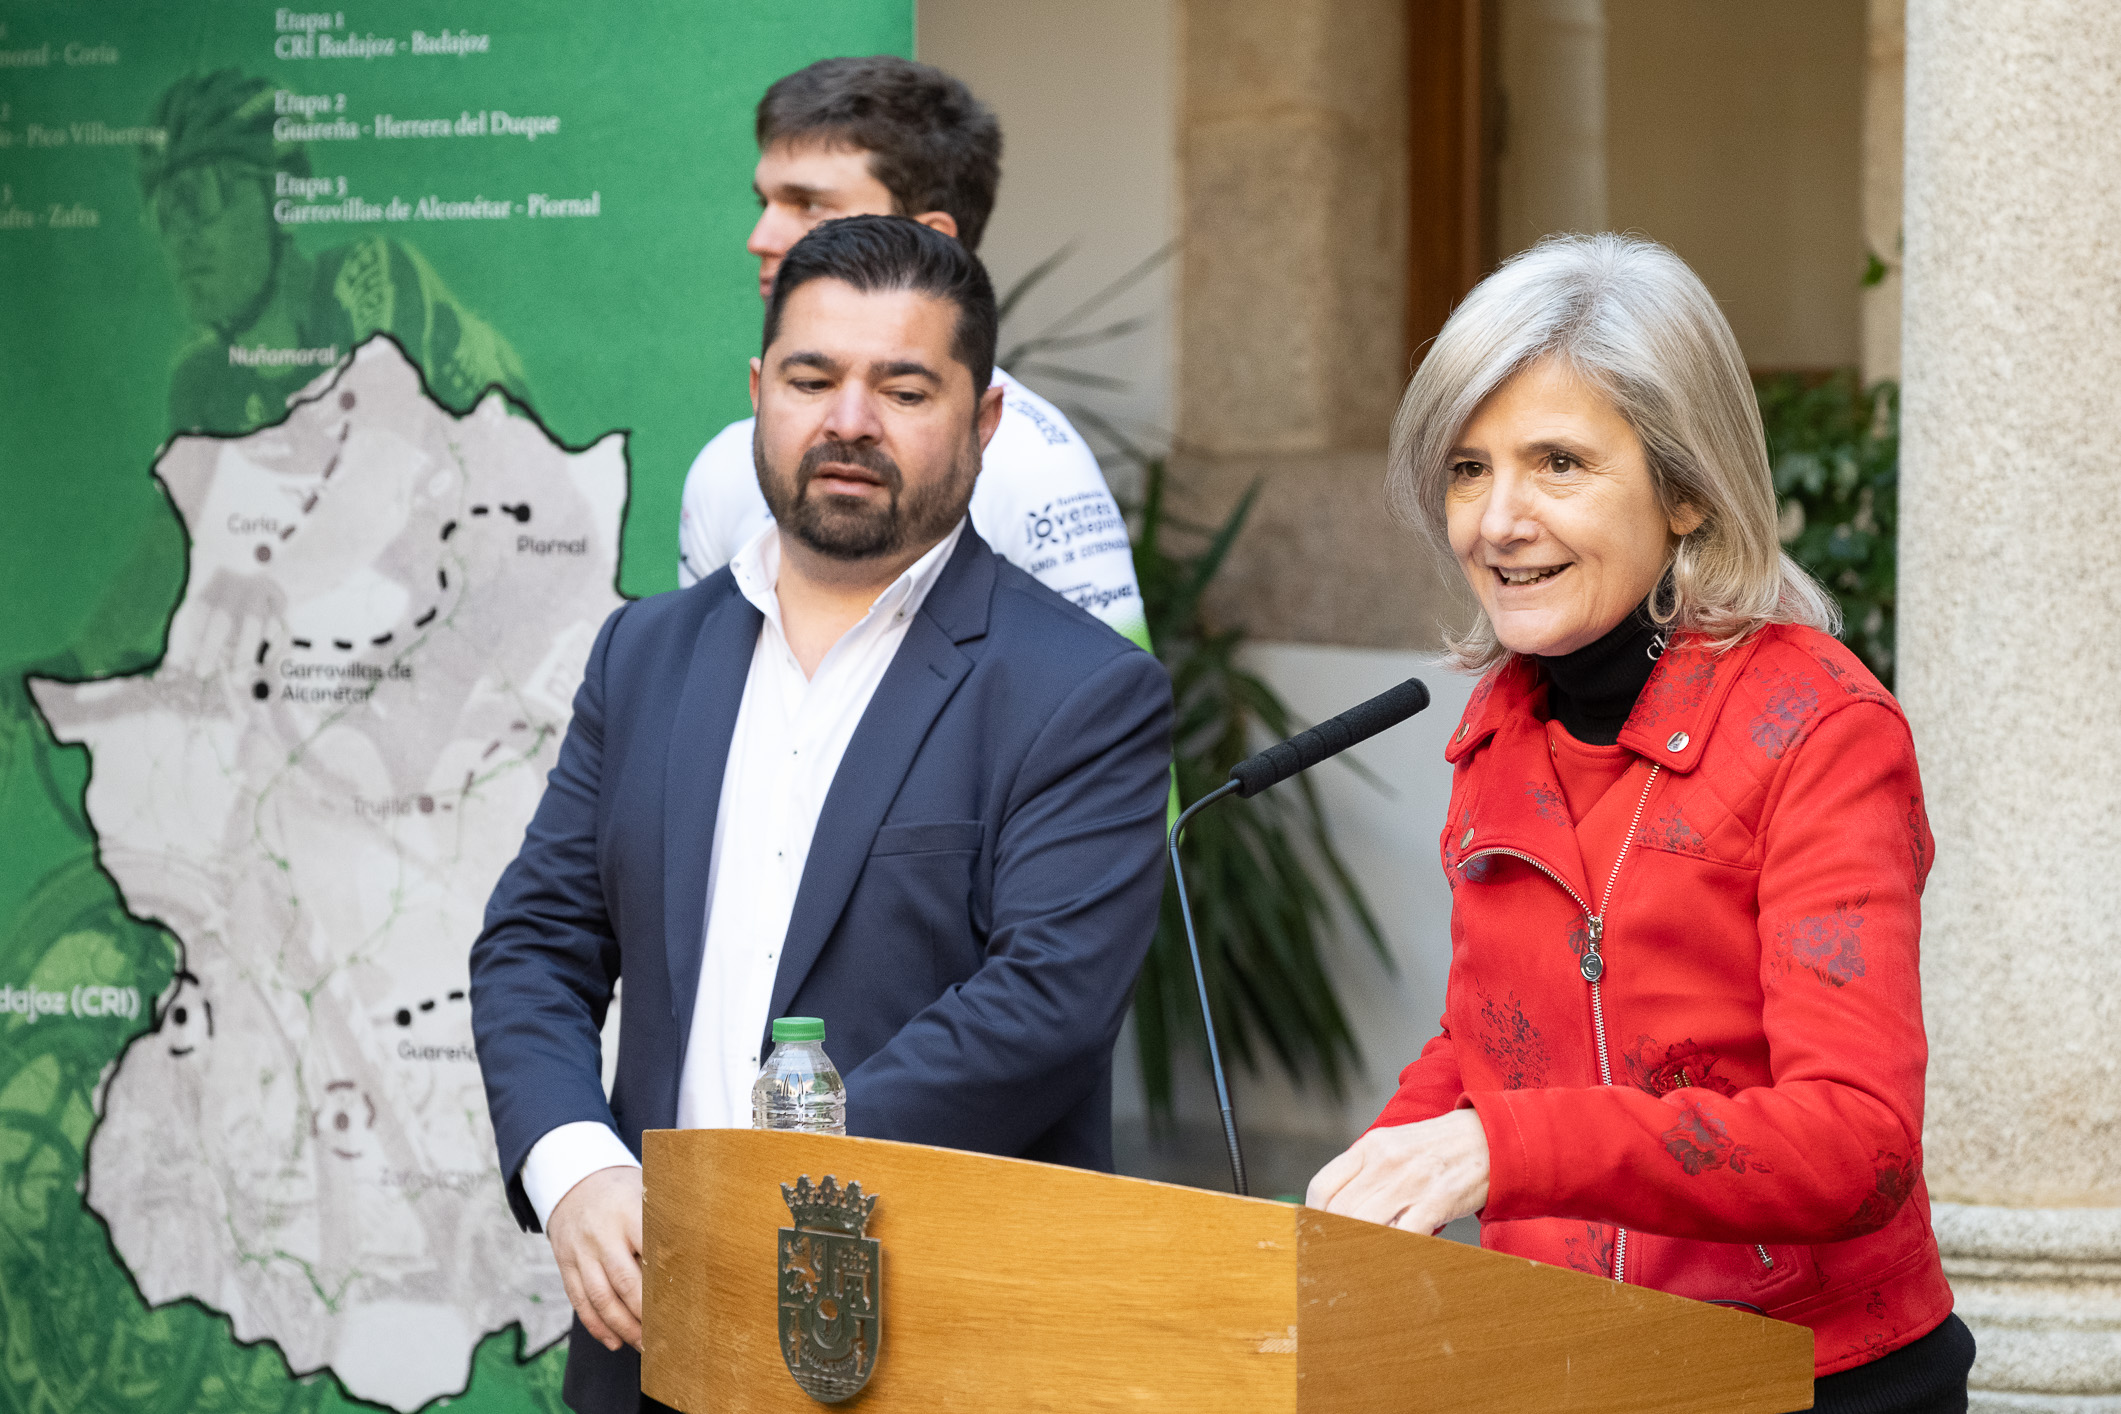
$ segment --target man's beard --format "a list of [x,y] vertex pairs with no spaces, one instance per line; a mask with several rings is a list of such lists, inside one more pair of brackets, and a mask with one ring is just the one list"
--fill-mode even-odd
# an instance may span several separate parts
[[[753,452],[760,489],[779,527],[819,554],[846,561],[893,557],[912,547],[936,544],[965,515],[981,463],[978,442],[970,435],[946,479],[908,492],[898,464],[878,447],[827,440],[806,450],[789,484],[768,466],[759,432],[755,425]],[[886,493],[880,505],[873,499],[811,493],[811,482],[827,463],[859,467],[878,479]]]

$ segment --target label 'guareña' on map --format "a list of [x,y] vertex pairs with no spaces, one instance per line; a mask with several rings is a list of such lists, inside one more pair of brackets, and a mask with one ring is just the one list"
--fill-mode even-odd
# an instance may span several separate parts
[[150,1304],[193,1298],[230,1316],[237,1339],[274,1341],[297,1374],[328,1368],[358,1397],[406,1411],[465,1388],[476,1342],[516,1322],[533,1350],[563,1335],[571,1313],[545,1239],[518,1231],[505,1205],[470,1029],[466,963],[491,886],[516,851],[555,759],[593,636],[611,610],[628,476],[622,434],[570,452],[495,392],[461,418],[431,401],[399,347],[379,336],[304,391],[284,422],[235,439],[177,437],[155,464],[189,536],[188,576],[161,661],[147,674],[76,684],[33,681],[35,699],[60,740],[89,748],[88,820],[130,912],[166,924],[184,949],[177,982],[111,1075],[89,1154],[87,1199]]

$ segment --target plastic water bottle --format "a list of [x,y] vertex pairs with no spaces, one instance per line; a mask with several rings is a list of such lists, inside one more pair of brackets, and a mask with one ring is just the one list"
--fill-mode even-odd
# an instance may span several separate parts
[[752,1089],[752,1128],[845,1135],[845,1091],[841,1076],[823,1049],[824,1025],[820,1018],[784,1017],[772,1021],[773,1047]]

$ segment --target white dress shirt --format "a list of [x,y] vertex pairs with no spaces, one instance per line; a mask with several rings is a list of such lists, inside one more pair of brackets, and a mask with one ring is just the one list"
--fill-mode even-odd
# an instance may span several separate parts
[[[786,639],[776,589],[782,551],[777,527],[768,522],[729,563],[738,589],[763,617],[728,751],[712,842],[702,964],[679,1087],[676,1122],[679,1128],[749,1127],[750,1100],[782,948],[820,811],[849,742],[917,612],[963,533],[963,521],[879,595],[863,618],[846,631],[806,679]],[[555,1204],[579,1181],[602,1168],[638,1163],[614,1131],[602,1122],[580,1121],[556,1127],[533,1145],[520,1171],[527,1195],[542,1225]]]

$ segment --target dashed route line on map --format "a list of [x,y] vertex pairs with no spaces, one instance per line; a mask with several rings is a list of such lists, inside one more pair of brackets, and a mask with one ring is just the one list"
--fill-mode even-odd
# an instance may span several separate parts
[[[187,1026],[190,1019],[187,1006],[176,1000],[176,993],[172,992],[172,1000],[166,1013],[166,1019],[179,1027]],[[211,1001],[202,995],[199,1003],[205,1022],[208,1039],[212,1039],[214,1032],[213,1014]],[[188,970],[180,967],[173,974],[173,984],[180,987],[187,982],[196,988],[201,986],[199,978]],[[170,1046],[169,1054],[175,1058],[191,1054],[197,1049],[194,1045]],[[157,1021],[154,1028],[160,1030],[161,1021]]]
[[[432,1012],[437,1008],[438,1000],[430,997],[419,1001],[414,1006],[400,1007],[393,1014],[394,1023],[400,1027],[410,1027],[415,1019],[415,1011],[423,1014]],[[447,992],[446,1001],[452,1003],[467,1003],[467,992],[463,989],[452,989]]]
[[[496,767],[490,776],[527,762],[552,734],[553,728],[541,725],[527,752]],[[467,798],[480,782],[476,770],[468,771],[456,803],[446,800],[435,802],[443,812],[454,812],[455,805]],[[254,812],[252,841],[285,872],[289,863],[265,844]],[[320,720],[310,738],[327,729],[356,704],[350,701]],[[411,622],[414,629],[424,629],[438,617],[442,604],[433,604]],[[352,389],[341,389],[337,401],[342,411],[351,412],[358,401]],[[281,774],[294,769],[310,743],[306,739],[291,752]],[[521,522],[527,522],[532,512],[528,501],[503,508]],[[253,697],[262,702],[270,699],[270,685],[261,679],[253,683]],[[277,786],[277,778],[260,790],[255,806],[260,809]],[[350,436],[351,419],[340,422],[338,440],[343,444]],[[300,649],[314,649],[314,641],[306,638],[291,638],[291,644]],[[271,640],[262,640],[257,658],[260,665],[270,653]],[[449,584],[446,569],[437,567],[437,581],[442,590],[447,591]],[[438,539],[447,543],[457,522],[452,520],[446,524]],[[333,639],[333,646],[341,651],[352,652],[353,641]],[[432,813],[431,797],[424,794],[418,797],[423,813]],[[393,663],[401,662],[417,645],[409,642],[399,653]],[[303,507],[305,515],[313,509],[318,498],[313,492]],[[288,903],[299,910],[300,899],[291,895]],[[482,504],[473,506],[474,512],[485,513],[488,509]],[[394,631],[380,636],[379,643],[394,637]],[[516,722],[515,729],[527,729],[528,723]]]
[[[485,517],[497,511],[522,525],[531,522],[533,511],[530,502],[473,503],[467,510],[472,517]],[[411,628],[424,628],[438,616],[440,604],[433,604],[411,621]],[[356,638],[331,637],[330,647],[342,653],[352,653],[359,645]],[[260,703],[271,700],[271,685],[261,678],[253,683],[252,697]],[[394,629],[368,637],[367,647],[384,647],[394,642],[397,633]],[[339,407],[350,413],[358,402],[355,393],[349,389],[340,391]],[[322,492],[312,491],[301,504],[301,513],[306,516],[316,509]],[[450,519],[441,528],[438,540],[447,544],[459,527],[459,521]],[[271,648],[271,640],[261,640],[254,662],[262,669]],[[273,558],[270,546],[262,542],[255,547],[254,556],[261,564]],[[438,590],[448,593],[450,582],[446,567],[436,568]],[[328,480],[338,466],[339,456],[335,452],[325,465],[321,479]],[[290,637],[293,648],[313,650],[316,643],[310,638]],[[350,431],[350,419],[340,424],[339,439],[343,445]],[[282,542],[291,537],[298,526],[290,525],[278,534]]]
[[[240,1263],[263,1267],[273,1262],[286,1262],[299,1269],[322,1304],[334,1315],[351,1285],[369,1275],[358,1268],[349,1268],[335,1293],[326,1291],[312,1264],[298,1255],[277,1248],[263,1253],[250,1249],[227,1214],[223,1215],[231,1248]],[[179,950],[178,974],[188,975],[181,964],[191,944],[156,919],[138,914],[124,904],[124,891],[108,867],[99,842],[93,867],[105,878],[125,917],[138,928],[166,931]],[[550,443],[571,454],[587,451],[603,437],[577,445],[557,436],[534,409],[495,383],[480,392],[479,399],[496,394],[535,425]],[[348,1392],[328,1360],[308,1369],[293,1370],[303,1384],[320,1377],[331,1381],[341,1400],[351,1407],[381,1414],[395,1414],[392,1406]],[[106,1088],[118,1078],[134,1048],[162,1031],[172,1015],[177,977],[173,975],[171,998],[149,1024],[133,1036],[119,1050],[104,1081]],[[230,1322],[230,1310],[194,1292],[159,1304],[159,1308],[187,1306],[222,1322]],[[237,434],[203,433],[185,434],[217,441],[236,441],[285,422],[312,399],[290,400],[288,411],[278,422]],[[285,1347],[278,1337],[267,1334],[246,1339],[236,1334],[231,1324],[227,1336],[237,1349],[269,1348],[284,1355]],[[431,401],[437,401],[424,373],[394,336],[380,333],[370,337],[391,343],[419,374],[420,394]],[[125,1282],[143,1306],[154,1306],[130,1264],[121,1261],[117,1267]],[[166,639],[162,654],[130,671],[112,674],[111,678],[150,677],[162,667],[167,655]],[[264,841],[254,822],[253,839],[267,858],[284,872],[291,863]],[[101,1100],[97,1102],[92,1126],[83,1143],[84,1155],[109,1117]],[[414,622],[414,627],[425,627],[439,612],[432,607]],[[102,1220],[87,1206],[86,1189],[87,1164],[84,1160],[81,1192],[84,1209]],[[471,1371],[467,1370],[465,1384],[444,1398],[460,1397],[470,1389]],[[296,1060],[297,1089],[307,1094],[309,1085],[301,1079],[302,1064]],[[549,726],[540,729],[540,740],[532,746],[533,753],[554,730]],[[615,566],[612,587],[624,599],[630,599],[618,581]],[[346,442],[351,425],[341,424],[337,440]],[[624,441],[632,430],[620,428],[602,436],[618,435]],[[279,534],[282,541],[291,537],[297,527],[290,525]],[[528,1358],[526,1338],[517,1356],[519,1362]],[[342,376],[352,361],[350,354],[334,376]],[[503,1334],[511,1326],[504,1326],[488,1336]],[[447,404],[441,404],[455,416],[463,417]],[[512,1322],[512,1327],[522,1334],[521,1322]],[[625,509],[622,504],[619,521],[624,525]],[[315,1105],[304,1103],[314,1117]],[[259,794],[270,794],[271,785]]]

